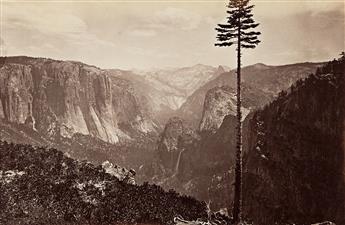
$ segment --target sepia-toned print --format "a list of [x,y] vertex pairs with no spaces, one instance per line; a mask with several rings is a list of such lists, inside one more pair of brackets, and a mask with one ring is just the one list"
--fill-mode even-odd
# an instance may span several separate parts
[[293,225],[345,225],[345,4],[342,0],[69,0],[0,0],[0,225]]

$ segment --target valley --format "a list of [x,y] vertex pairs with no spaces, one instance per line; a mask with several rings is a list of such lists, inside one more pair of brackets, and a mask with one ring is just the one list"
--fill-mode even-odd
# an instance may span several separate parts
[[[177,69],[140,73],[115,69],[105,70],[78,62],[26,57],[6,57],[4,65],[0,69],[0,141],[57,149],[78,162],[91,162],[97,166],[106,162],[135,171],[136,184],[150,183],[160,185],[166,191],[173,189],[179,193],[191,196],[207,203],[212,211],[229,212],[232,206],[235,153],[235,135],[236,123],[235,74],[233,70],[227,71],[223,68],[200,65]],[[344,193],[342,181],[343,166],[341,137],[343,109],[342,101],[343,79],[343,59],[327,63],[302,63],[282,66],[252,65],[243,68],[243,118],[245,174],[245,192],[251,197],[245,199],[245,214],[250,218],[266,218],[253,221],[259,223],[290,222],[309,223],[333,218],[343,223],[344,208],[333,211],[323,211],[322,207],[335,208],[343,201]],[[330,195],[322,197],[308,210],[305,198],[327,190]],[[318,181],[326,175],[321,171],[334,171],[325,186],[319,186]],[[309,183],[301,184],[296,172],[312,177]],[[311,142],[312,138],[303,137],[305,131],[322,142],[316,145]],[[297,126],[295,122],[302,119],[305,112],[312,113],[304,123]],[[296,182],[295,190],[286,190],[284,182]],[[298,212],[288,214],[295,205],[299,206]],[[298,196],[293,202],[285,200]],[[269,196],[274,191],[279,197]],[[309,188],[316,192],[308,195]],[[327,135],[331,143],[323,139]],[[282,168],[289,169],[282,174]],[[318,221],[313,221],[317,213]],[[268,134],[272,139],[265,139]]]

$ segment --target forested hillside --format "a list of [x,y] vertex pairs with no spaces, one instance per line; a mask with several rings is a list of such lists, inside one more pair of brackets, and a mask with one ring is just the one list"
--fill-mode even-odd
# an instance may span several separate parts
[[275,222],[287,222],[301,224],[309,224],[324,221],[332,221],[338,224],[345,224],[345,214],[344,153],[345,90],[344,81],[344,56],[338,60],[332,61],[304,80],[300,80],[290,88],[288,92],[281,92],[278,98],[262,110],[256,113],[250,123],[250,132],[249,151],[246,164],[245,195],[245,210],[247,215],[255,221],[262,224],[271,224]]
[[6,142],[0,142],[0,198],[2,208],[0,212],[0,224],[84,224],[133,224],[137,223],[162,224],[172,224],[175,216],[179,215],[186,219],[193,220],[206,217],[206,205],[190,197],[180,196],[174,191],[165,192],[160,186],[146,184],[140,185],[129,184],[130,177],[125,172],[116,177],[109,174],[100,166],[95,166],[85,161],[81,162],[67,157],[61,152],[55,149],[35,148],[29,145],[10,144]]

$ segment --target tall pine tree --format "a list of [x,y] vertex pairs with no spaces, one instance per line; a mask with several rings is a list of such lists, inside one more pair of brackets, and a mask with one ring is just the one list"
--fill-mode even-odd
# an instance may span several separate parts
[[216,29],[218,33],[217,36],[217,42],[214,46],[225,47],[236,45],[237,47],[237,116],[237,132],[236,155],[235,184],[233,214],[233,221],[237,223],[242,221],[242,124],[241,101],[241,49],[254,48],[261,42],[258,37],[261,33],[254,30],[259,24],[254,22],[252,11],[254,5],[249,5],[249,0],[229,0],[227,13],[229,14],[226,24],[218,24]]

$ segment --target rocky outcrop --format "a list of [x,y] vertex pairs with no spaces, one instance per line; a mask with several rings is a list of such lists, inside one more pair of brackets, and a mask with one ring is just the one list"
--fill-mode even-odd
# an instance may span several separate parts
[[93,136],[110,143],[117,143],[121,139],[130,139],[133,131],[146,133],[155,132],[155,125],[150,118],[145,106],[145,99],[137,95],[130,82],[124,79],[117,78],[110,73],[95,67],[76,62],[24,57],[10,57],[5,59],[5,63],[0,70],[0,117],[6,121],[21,124],[28,123],[41,134],[52,138],[56,136],[71,137],[76,133]]
[[185,152],[183,151],[190,149],[199,137],[194,130],[193,130],[186,125],[185,121],[177,117],[175,117],[170,119],[166,125],[164,130],[161,135],[158,144],[157,150],[159,157],[160,162],[164,167],[166,171],[167,169],[167,174],[173,174],[178,172],[180,166],[182,154]]
[[114,165],[110,162],[108,161],[104,161],[102,164],[102,168],[103,168],[105,172],[115,177],[120,180],[130,184],[136,184],[135,179],[135,171],[132,169],[128,170],[125,168]]
[[[225,116],[229,115],[236,116],[236,98],[235,93],[237,92],[228,86],[224,86],[220,87],[216,87],[208,91],[205,98],[202,117],[199,128],[199,132],[208,132],[215,133],[219,128],[223,122]],[[242,107],[242,114],[244,119],[248,115],[249,109]]]
[[250,124],[250,137],[248,157],[246,163],[244,208],[247,215],[256,222],[262,224],[285,223],[308,224],[315,223],[319,221],[332,221],[338,224],[345,224],[345,196],[344,173],[345,169],[344,162],[344,130],[345,112],[344,59],[329,63],[315,74],[310,76],[306,79],[298,81],[288,92],[282,92],[276,100],[262,110],[255,114]]

